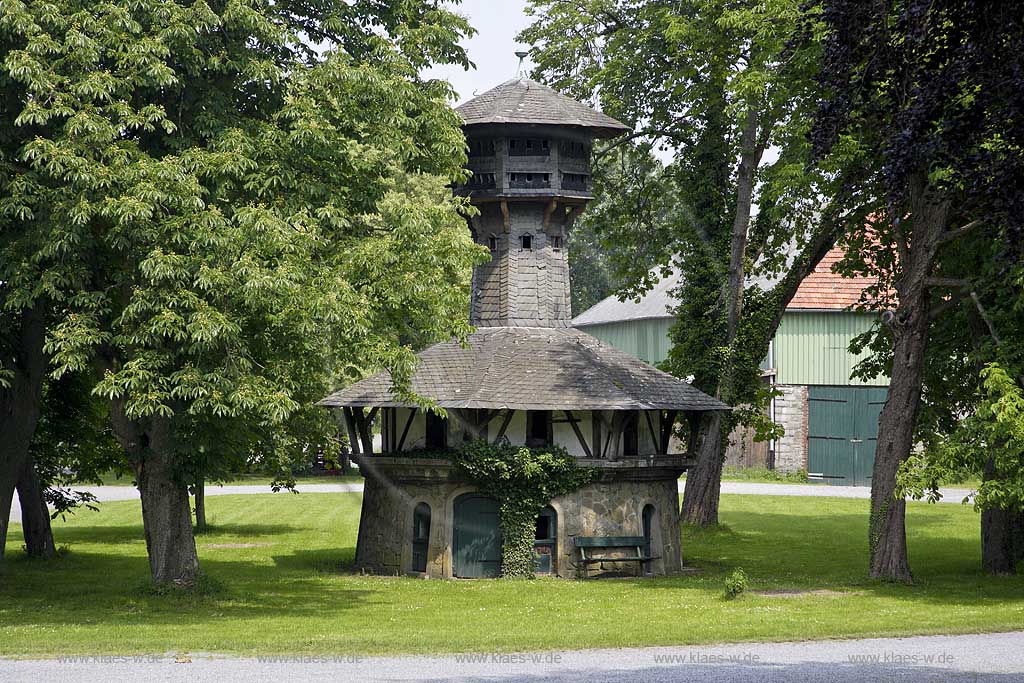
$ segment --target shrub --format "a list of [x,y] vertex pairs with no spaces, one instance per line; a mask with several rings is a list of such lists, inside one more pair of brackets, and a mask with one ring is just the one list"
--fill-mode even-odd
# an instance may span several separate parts
[[738,568],[729,575],[725,580],[725,597],[728,599],[734,599],[738,597],[748,589],[748,577],[742,569]]

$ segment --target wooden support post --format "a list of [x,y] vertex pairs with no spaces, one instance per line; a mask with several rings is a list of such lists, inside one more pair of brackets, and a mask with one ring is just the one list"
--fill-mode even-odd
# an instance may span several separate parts
[[612,422],[612,428],[614,439],[614,445],[612,449],[612,459],[618,459],[620,453],[625,421],[621,411],[615,411]]
[[351,453],[355,455],[361,454],[361,450],[353,410],[348,407],[343,407],[343,411],[344,421],[346,426],[349,439]]
[[505,409],[505,415],[500,425],[499,431],[492,443],[497,444],[504,436],[511,420],[514,412],[512,409]]
[[400,452],[403,450],[406,439],[415,415],[418,409],[414,406],[410,411],[410,412],[398,442],[396,451]]
[[[369,421],[363,411],[363,407],[353,408],[353,414],[359,432],[362,439],[362,452],[366,455],[373,455],[373,446],[372,435],[369,428]],[[370,415],[372,416],[375,413],[376,409]]]
[[564,413],[582,447],[587,458],[593,458],[592,453],[586,442],[574,416],[571,411],[565,409]]
[[552,199],[546,208],[543,217],[543,230],[546,234],[550,228],[551,217],[558,205],[557,199]]
[[668,454],[669,445],[673,428],[676,420],[677,414],[677,410],[669,410],[662,416],[660,452],[663,454]]
[[503,218],[504,231],[507,233],[510,232],[510,217],[508,205],[507,201],[503,200],[500,203],[500,207]]
[[643,412],[645,416],[650,435],[652,439],[652,447],[657,451],[659,445],[660,445],[658,436],[655,430],[649,409],[641,412]]
[[601,431],[602,427],[602,415],[600,411],[592,410],[591,412],[592,424],[592,432],[593,452],[596,457],[602,457],[602,435]]

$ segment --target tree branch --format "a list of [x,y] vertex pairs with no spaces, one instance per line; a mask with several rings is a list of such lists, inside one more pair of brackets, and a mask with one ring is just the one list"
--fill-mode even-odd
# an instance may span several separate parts
[[970,296],[976,307],[982,319],[988,328],[990,334],[997,345],[1001,343],[1000,338],[996,330],[993,322],[982,305],[975,291],[971,290]]
[[938,287],[961,288],[969,287],[971,283],[967,280],[958,278],[929,277],[924,279],[924,286],[929,287]]
[[954,240],[970,232],[984,222],[982,219],[977,219],[961,227],[948,231],[941,236],[938,241],[940,245]]
[[684,138],[679,132],[660,128],[655,129],[647,128],[629,134],[621,137],[616,140],[608,146],[595,154],[594,161],[599,161],[606,155],[620,146],[638,138],[645,137],[667,137],[677,141],[686,142]]

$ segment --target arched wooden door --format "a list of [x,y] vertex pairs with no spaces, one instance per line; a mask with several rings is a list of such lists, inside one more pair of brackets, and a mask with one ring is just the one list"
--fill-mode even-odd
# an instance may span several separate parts
[[499,505],[494,499],[478,494],[472,493],[463,495],[455,500],[454,511],[453,567],[455,577],[466,578],[483,578],[500,576],[502,541],[499,523]]

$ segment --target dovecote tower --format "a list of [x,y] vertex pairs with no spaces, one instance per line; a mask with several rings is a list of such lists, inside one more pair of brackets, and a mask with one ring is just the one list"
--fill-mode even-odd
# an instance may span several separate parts
[[623,124],[538,82],[518,77],[500,85],[459,107],[469,148],[469,168],[473,177],[456,191],[468,196],[481,213],[472,219],[471,230],[476,242],[489,248],[493,259],[475,269],[469,322],[478,327],[569,327],[571,317],[569,275],[566,245],[571,225],[591,198],[590,151],[595,138],[614,137],[628,130]]
[[626,132],[626,127],[605,115],[533,81],[517,77],[458,107],[469,148],[470,181],[456,189],[480,209],[469,225],[476,242],[491,249],[492,261],[475,268],[470,316],[476,330],[464,340],[443,341],[420,352],[410,388],[445,409],[444,416],[392,391],[392,377],[384,371],[338,390],[319,403],[339,412],[355,462],[366,476],[355,562],[362,571],[435,577],[486,577],[500,574],[503,543],[498,502],[479,491],[443,453],[468,442],[509,443],[535,448],[559,446],[596,472],[597,480],[555,499],[538,515],[534,553],[536,572],[569,577],[599,573],[666,574],[681,569],[678,477],[692,462],[682,453],[675,452],[671,433],[678,418],[730,408],[692,386],[570,326],[570,290],[566,245],[573,222],[591,198],[590,161],[593,140]]

